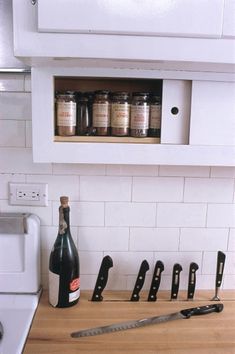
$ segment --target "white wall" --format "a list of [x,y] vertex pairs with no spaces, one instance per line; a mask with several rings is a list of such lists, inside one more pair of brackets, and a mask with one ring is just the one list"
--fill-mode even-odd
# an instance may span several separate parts
[[[222,250],[227,254],[223,287],[228,289],[235,288],[235,168],[206,167],[95,165],[61,164],[34,164],[32,160],[31,141],[31,109],[30,76],[21,74],[0,74],[0,212],[20,212],[25,211],[37,214],[41,220],[42,275],[43,286],[47,286],[48,257],[57,234],[59,195],[68,195],[70,199],[72,232],[79,249],[81,265],[81,288],[90,290],[94,287],[97,275],[103,256],[108,254],[113,258],[114,266],[111,270],[107,288],[118,289],[132,289],[142,260],[147,259],[151,265],[144,288],[149,287],[155,262],[160,259],[165,265],[161,289],[170,289],[173,263],[180,262],[183,268],[181,288],[187,288],[189,263],[193,261],[198,263],[199,267],[197,274],[197,288],[206,289],[214,289],[217,251]],[[38,182],[49,183],[49,207],[18,207],[8,205],[8,182]]]

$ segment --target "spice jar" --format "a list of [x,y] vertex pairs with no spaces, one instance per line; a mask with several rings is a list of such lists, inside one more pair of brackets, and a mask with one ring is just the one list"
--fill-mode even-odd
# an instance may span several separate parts
[[103,90],[98,90],[100,91],[95,91],[95,95],[94,99],[92,112],[93,120],[93,127],[96,131],[96,135],[103,136],[110,135],[110,106],[109,95],[109,91]]
[[111,135],[116,136],[128,136],[129,134],[130,111],[129,96],[127,92],[115,92],[112,97],[111,108]]
[[149,133],[148,135],[152,137],[160,137],[161,129],[161,100],[160,96],[156,94],[152,94],[150,101],[150,118],[149,129]]
[[76,131],[76,100],[75,93],[72,91],[66,91],[64,92],[58,92],[56,96],[56,119],[57,131],[58,135],[63,136],[70,136],[75,135]]
[[92,120],[92,112],[91,108],[92,101],[91,103],[92,98],[92,94],[87,92],[88,93],[77,93],[77,135],[89,135],[91,134]]
[[148,133],[149,123],[149,93],[141,92],[135,92],[133,94],[131,108],[131,128],[130,135],[133,137],[147,137]]

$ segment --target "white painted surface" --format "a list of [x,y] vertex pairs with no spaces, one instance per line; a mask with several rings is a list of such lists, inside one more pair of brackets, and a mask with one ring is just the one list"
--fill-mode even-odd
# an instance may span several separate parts
[[195,145],[204,145],[235,146],[235,88],[235,83],[221,82],[193,81],[192,88],[191,118],[190,129],[190,144]]
[[[40,228],[40,220],[36,215],[28,214],[24,215],[25,231],[23,234],[17,232],[8,234],[0,230],[1,257],[0,258],[0,292],[5,293],[13,292],[14,293],[35,293],[39,290],[40,284],[40,240],[39,236]],[[3,228],[6,223],[11,223],[12,214],[1,214],[0,226]],[[9,254],[5,251],[13,249],[13,252]],[[10,277],[8,269],[10,269]]]
[[225,3],[224,8],[223,30],[222,34],[223,34],[224,37],[233,38],[235,38],[235,0],[225,0],[224,3]]
[[[189,140],[190,109],[191,107],[191,81],[187,80],[163,80],[162,107],[161,139],[161,144],[188,144]],[[178,113],[173,115],[172,109],[178,109]]]
[[[105,66],[103,60],[131,60],[132,62],[125,62],[124,66],[128,67],[134,61],[136,61],[136,65],[143,68],[147,62],[156,69],[161,70],[197,70],[206,72],[211,71],[216,72],[232,72],[234,63],[233,50],[234,52],[234,42],[229,39],[200,38],[141,36],[137,35],[126,36],[120,35],[94,34],[42,33],[37,32],[37,6],[32,6],[31,1],[23,1],[13,0],[14,24],[14,47],[15,55],[22,57],[32,65],[39,66],[46,63],[53,66],[63,65],[69,66],[73,65],[78,66],[79,61],[77,58],[84,59],[87,66],[90,57],[96,60],[100,58],[100,65]],[[187,11],[191,12],[191,7],[192,1],[181,0],[180,3],[185,3],[186,15],[175,24],[178,26],[185,21],[190,21],[190,25],[185,27],[190,31],[192,22],[198,18],[199,24],[201,19],[206,17],[205,26],[218,27],[218,17],[221,27],[222,25],[222,13],[219,9],[223,2],[222,0],[208,1],[200,1],[200,6],[198,6],[199,1],[193,1],[193,7],[192,11],[196,16],[187,16]],[[215,21],[210,18],[218,9],[219,13]],[[55,10],[58,5],[58,1],[53,9],[53,17],[50,16],[50,23],[55,15]],[[204,5],[208,10],[200,13],[199,8]],[[69,59],[64,61],[64,64],[59,60],[52,60],[52,58]],[[198,26],[196,31],[200,32],[203,26]],[[174,1],[174,6],[177,7],[178,1]],[[63,13],[63,17],[67,20],[68,17]],[[47,11],[50,4],[46,2]],[[162,4],[166,4],[166,0],[162,0]],[[222,26],[219,31],[221,36],[222,30]],[[64,2],[67,8],[67,1]],[[171,21],[173,26],[175,21]],[[166,22],[163,18],[162,23]],[[76,58],[74,61],[70,58]],[[130,23],[134,24],[135,20]],[[123,65],[122,61],[119,65]],[[74,0],[73,3],[78,3]],[[72,21],[65,21],[68,23]],[[155,1],[156,4],[160,3]]]
[[[134,34],[145,35],[155,35],[201,37],[220,37],[222,29],[223,0],[213,0],[213,2],[201,0],[157,0],[143,0],[139,1],[131,0],[101,0],[97,1],[91,0],[66,0],[62,1],[54,0],[38,0],[38,30],[43,32],[100,33]],[[208,21],[208,12],[210,15],[210,21]]]

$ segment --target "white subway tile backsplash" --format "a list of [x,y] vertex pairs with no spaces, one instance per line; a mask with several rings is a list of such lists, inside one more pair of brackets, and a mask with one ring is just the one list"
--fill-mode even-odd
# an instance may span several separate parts
[[0,120],[0,132],[2,132],[0,142],[0,147],[25,147],[25,122],[23,121],[11,120],[2,120],[4,119]]
[[164,275],[171,275],[172,273],[173,267],[175,263],[179,263],[182,267],[183,269],[181,273],[181,275],[186,276],[188,276],[190,263],[193,262],[197,263],[199,267],[197,273],[201,273],[202,269],[201,270],[202,262],[202,252],[171,252],[165,251],[167,252],[155,252],[154,255],[154,262],[160,260],[163,262],[164,266]]
[[113,251],[127,251],[129,242],[129,228],[101,227],[79,227],[79,249],[85,251],[106,251],[104,252]]
[[30,93],[18,92],[0,92],[0,119],[26,120],[30,120],[31,118],[31,95]]
[[85,201],[131,201],[131,195],[132,179],[129,177],[122,177],[100,176],[80,176],[80,200]]
[[181,202],[183,199],[183,186],[184,182],[183,178],[169,177],[171,178],[165,177],[134,177],[133,180],[133,198],[132,196],[133,201],[150,202],[169,202],[167,201],[176,202]]
[[180,251],[210,251],[225,250],[227,249],[228,235],[229,229],[203,228],[181,228],[180,243]]
[[27,183],[47,183],[48,185],[48,199],[51,200],[59,201],[60,196],[64,195],[69,196],[69,200],[71,201],[75,201],[79,200],[79,177],[77,176],[67,176],[47,175],[27,175],[26,178]]
[[[113,258],[114,266],[110,269],[107,289],[133,289],[141,262],[145,259],[149,261],[150,269],[147,273],[144,288],[149,289],[155,262],[162,259],[165,266],[160,289],[168,290],[170,295],[172,268],[176,261],[182,265],[180,289],[187,289],[189,264],[193,261],[198,263],[196,294],[197,299],[197,289],[212,289],[211,298],[214,294],[217,250],[227,251],[223,288],[235,289],[235,205],[231,203],[235,201],[235,167],[181,166],[110,165],[90,164],[50,164],[32,163],[31,79],[30,74],[0,74],[0,129],[3,133],[0,143],[0,212],[31,212],[40,216],[41,224],[42,275],[43,286],[48,287],[48,269],[49,255],[58,231],[58,211],[60,195],[66,194],[70,197],[71,217],[71,233],[79,249],[81,270],[81,289],[94,289],[102,258],[108,254]],[[49,207],[8,206],[8,182],[49,183]]]
[[109,252],[109,256],[113,259],[113,264],[112,273],[117,274],[129,275],[133,275],[137,276],[140,267],[143,260],[147,260],[147,261],[151,270],[153,267],[153,252]]
[[25,182],[26,178],[24,174],[0,174],[0,199],[8,199],[9,189],[8,191],[8,186],[9,182],[20,183],[22,182],[23,183]]
[[27,92],[31,92],[31,75],[29,74],[25,74],[24,79],[24,91]]
[[210,167],[198,166],[169,166],[165,165],[167,166],[160,166],[159,169],[159,176],[173,176],[192,177],[209,177],[210,173]]
[[106,170],[107,175],[134,176],[157,176],[158,174],[158,166],[134,165],[107,165]]
[[185,187],[184,198],[185,202],[198,202],[221,203],[225,203],[232,202],[232,196],[234,185],[234,179],[222,178],[185,178]]
[[231,228],[229,234],[228,250],[229,251],[235,251],[235,228]]
[[32,149],[20,148],[7,148],[3,147],[5,148],[0,148],[0,173],[20,173],[29,174],[33,173],[40,174],[52,174],[52,165],[44,163],[33,163],[32,153]]
[[22,75],[16,74],[0,73],[0,91],[23,91],[24,89],[24,78]]
[[157,210],[157,226],[160,227],[201,227],[205,226],[206,220],[206,205],[204,204],[177,203],[159,203]]
[[107,202],[105,208],[105,226],[130,226],[151,227],[155,226],[156,220],[156,204],[152,203],[140,203],[118,202],[114,203],[110,202]]
[[130,228],[130,250],[133,251],[177,251],[179,246],[179,228]]
[[105,165],[98,165],[92,164],[94,165],[88,164],[63,164],[57,163],[59,164],[54,163],[53,165],[52,163],[53,169],[53,174],[64,175],[95,175],[93,176],[105,175]]
[[[95,203],[89,202],[70,202],[71,217],[70,220],[71,226],[104,226],[104,203],[94,202]],[[57,225],[58,223],[58,214],[59,202],[53,202],[53,225]]]
[[[79,251],[80,267],[80,273],[85,275],[86,274],[95,274],[96,276],[97,277],[100,267],[103,257],[103,253],[101,252],[95,252],[83,251]],[[95,287],[95,282],[94,285]]]
[[208,207],[207,223],[207,227],[216,227],[220,228],[221,227],[235,227],[235,204],[209,204]]
[[25,121],[26,127],[25,133],[26,135],[26,146],[27,148],[31,148],[32,146],[32,121]]

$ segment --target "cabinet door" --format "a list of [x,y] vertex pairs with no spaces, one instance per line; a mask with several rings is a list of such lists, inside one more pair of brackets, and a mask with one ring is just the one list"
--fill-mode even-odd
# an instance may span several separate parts
[[191,80],[163,80],[162,107],[162,114],[161,137],[161,144],[188,144],[189,140],[189,124],[190,120],[191,98]]
[[128,34],[157,35],[197,37],[221,37],[222,29],[223,0],[215,0],[211,1],[199,0],[157,0],[123,0],[119,1],[107,0],[49,0],[38,0],[38,30],[43,32],[98,33],[123,33]]
[[223,29],[223,34],[222,32],[223,37],[226,37],[235,38],[235,0],[225,0],[224,12]]
[[191,118],[190,131],[190,144],[199,145],[235,145],[235,83],[231,82],[221,82],[193,81],[192,88]]

